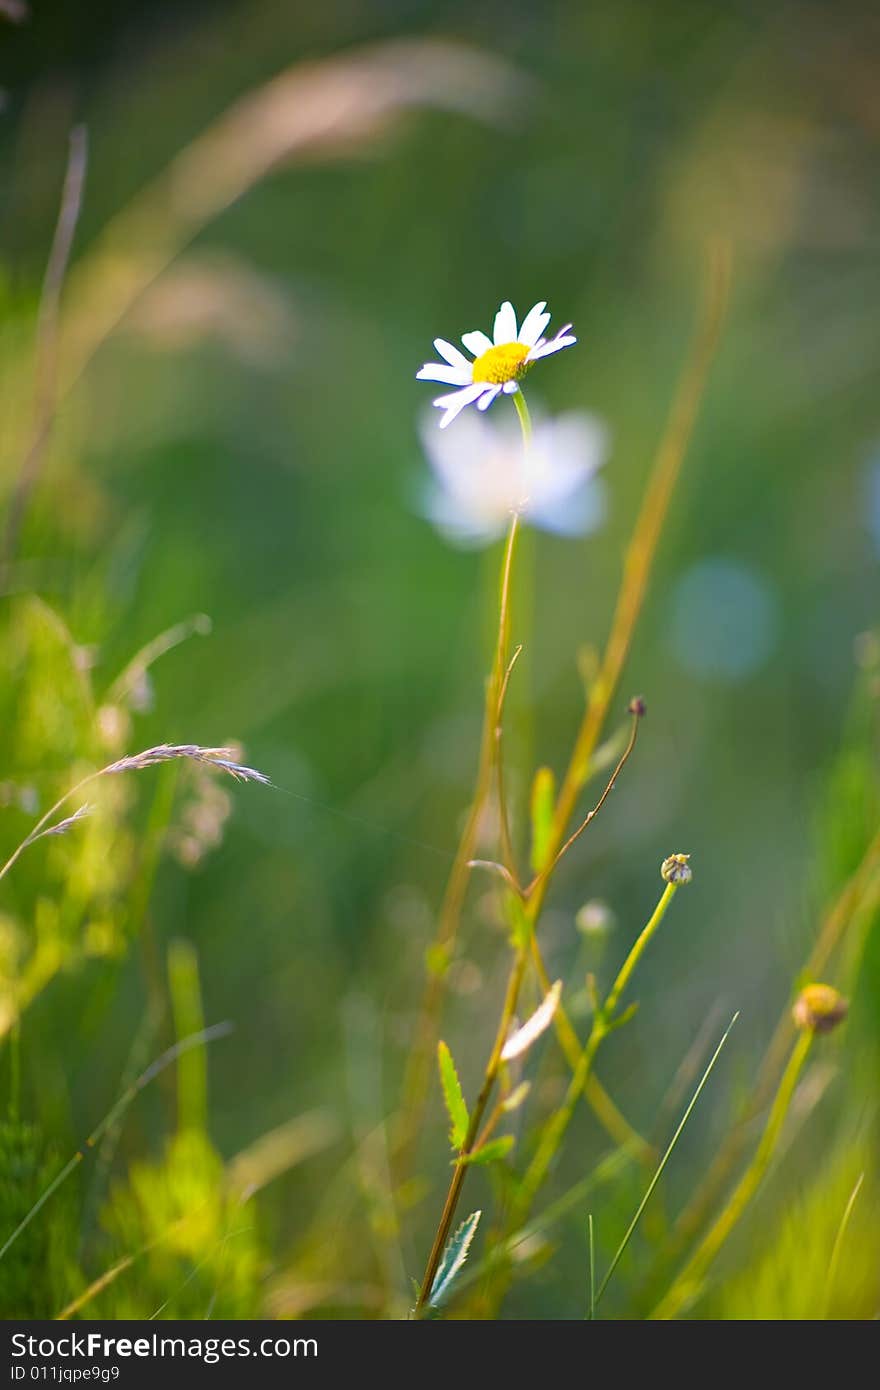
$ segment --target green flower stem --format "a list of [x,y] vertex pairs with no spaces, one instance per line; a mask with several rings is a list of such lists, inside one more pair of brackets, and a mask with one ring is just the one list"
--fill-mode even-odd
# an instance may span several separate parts
[[[518,513],[513,513],[502,565],[499,602],[499,625],[495,659],[487,696],[486,727],[494,732],[492,738],[493,752],[489,760],[490,783],[493,767],[503,788],[500,764],[500,726],[508,672],[509,610],[512,566],[518,529]],[[501,1063],[501,1054],[516,1008],[529,957],[529,943],[527,938],[519,940],[508,982],[499,1026],[459,1159],[473,1152]],[[440,1262],[454,1219],[461,1191],[467,1172],[467,1164],[456,1163],[429,1257],[416,1306],[417,1314],[428,1304]],[[529,448],[531,437],[531,419],[522,392],[518,391],[514,396],[525,448]]]
[[652,1320],[671,1320],[697,1297],[706,1273],[760,1185],[775,1151],[798,1080],[810,1050],[814,1034],[806,1029],[799,1036],[791,1053],[770,1110],[766,1126],[753,1159],[721,1213],[651,1316]]
[[413,1045],[410,1051],[404,1078],[398,1131],[395,1137],[395,1168],[401,1176],[407,1172],[412,1151],[421,1129],[427,1097],[438,1022],[446,992],[445,971],[440,961],[450,962],[457,935],[479,829],[491,790],[496,760],[498,705],[502,695],[507,667],[511,578],[520,518],[514,513],[511,520],[503,555],[499,581],[498,628],[492,670],[487,682],[478,768],[470,807],[458,845],[440,910],[437,930],[430,950],[435,959],[431,967],[420,1006]]
[[662,921],[676,892],[679,885],[671,881],[666,886],[653,913],[628,955],[617,977],[605,1004],[604,1013],[610,1019],[616,1008],[620,998],[628,983],[646,948]]
[[523,392],[520,388],[513,394],[512,398],[518,414],[525,447],[530,447],[532,436],[532,425],[530,413]]
[[645,950],[660,925],[677,890],[678,884],[668,882],[653,913],[631,949],[603,1006],[596,1010],[590,1035],[575,1068],[562,1104],[546,1124],[535,1154],[525,1173],[514,1203],[512,1221],[517,1227],[526,1220],[537,1192],[545,1178],[570,1122],[575,1106],[587,1083],[595,1056],[606,1035],[614,1026],[613,1016],[620,998]]

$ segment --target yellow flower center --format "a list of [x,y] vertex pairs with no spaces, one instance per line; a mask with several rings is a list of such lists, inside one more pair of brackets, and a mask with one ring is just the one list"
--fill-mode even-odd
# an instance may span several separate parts
[[529,345],[518,342],[512,342],[491,347],[474,361],[472,370],[474,382],[484,382],[496,385],[501,385],[521,378],[531,364],[525,361],[531,349]]

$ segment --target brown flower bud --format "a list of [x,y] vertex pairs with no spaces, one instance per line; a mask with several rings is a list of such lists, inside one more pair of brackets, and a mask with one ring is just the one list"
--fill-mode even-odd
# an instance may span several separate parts
[[666,858],[661,865],[661,876],[667,883],[681,885],[689,883],[692,879],[692,871],[689,864],[690,855],[682,853],[676,853]]
[[640,718],[646,716],[646,704],[644,698],[640,696],[634,696],[629,703],[627,712],[632,715]]
[[798,1028],[816,1033],[825,1033],[830,1031],[846,1018],[850,1002],[833,987],[819,983],[811,983],[802,989],[793,1008],[793,1019]]

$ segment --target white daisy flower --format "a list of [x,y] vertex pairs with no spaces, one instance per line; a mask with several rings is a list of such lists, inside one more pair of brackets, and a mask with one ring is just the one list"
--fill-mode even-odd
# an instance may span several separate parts
[[528,525],[569,537],[595,530],[605,518],[605,489],[596,475],[608,453],[608,434],[601,420],[582,412],[568,412],[555,417],[535,419],[530,447],[525,451],[516,417],[503,415],[492,421],[473,414],[464,419],[453,435],[441,434],[426,420],[421,430],[422,443],[435,477],[424,501],[424,512],[446,538],[465,547],[485,545],[505,534],[512,512],[516,511]]
[[513,394],[518,390],[518,382],[536,361],[573,344],[578,340],[570,332],[572,324],[567,324],[550,340],[542,336],[550,320],[545,301],[534,305],[518,329],[516,315],[511,302],[504,302],[496,315],[494,323],[494,341],[481,331],[466,332],[460,339],[475,360],[470,360],[455,346],[439,338],[434,341],[435,350],[444,359],[443,363],[426,363],[417,374],[417,379],[447,383],[460,388],[436,399],[433,404],[445,411],[439,425],[443,429],[469,404],[475,403],[482,412],[502,393]]

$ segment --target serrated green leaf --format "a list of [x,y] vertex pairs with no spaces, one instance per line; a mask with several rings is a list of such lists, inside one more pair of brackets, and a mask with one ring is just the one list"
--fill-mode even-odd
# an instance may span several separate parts
[[457,1275],[464,1264],[481,1217],[481,1211],[477,1210],[465,1219],[447,1243],[433,1283],[428,1301],[431,1306],[437,1306],[450,1291]]
[[473,1152],[461,1157],[458,1161],[462,1166],[485,1165],[498,1161],[506,1157],[513,1147],[515,1141],[513,1135],[507,1135],[489,1141]]
[[530,801],[531,829],[531,867],[536,874],[540,874],[547,865],[554,824],[556,785],[554,773],[549,767],[540,767],[536,772],[532,786]]
[[453,1149],[458,1152],[465,1143],[469,1125],[469,1114],[453,1059],[448,1047],[442,1040],[438,1045],[438,1062],[441,1082],[446,1106],[451,1123],[449,1139]]

